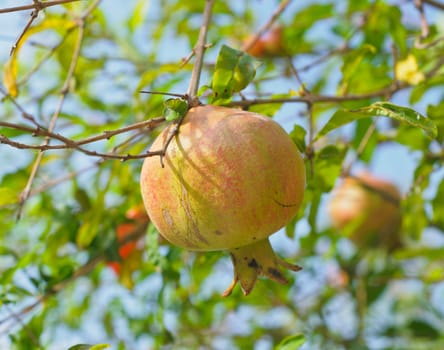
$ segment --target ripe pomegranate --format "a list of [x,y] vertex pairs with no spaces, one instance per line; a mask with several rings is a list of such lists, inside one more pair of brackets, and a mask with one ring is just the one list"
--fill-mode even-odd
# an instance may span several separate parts
[[354,242],[357,247],[381,247],[390,251],[397,248],[401,245],[399,233],[402,221],[399,190],[391,183],[376,177],[368,173],[363,173],[355,177],[347,176],[335,191],[329,204],[328,209],[334,227],[343,232]]
[[[178,246],[192,250],[201,251],[229,250],[234,265],[235,275],[232,283],[223,295],[229,295],[238,281],[245,295],[251,292],[258,276],[263,275],[282,283],[287,281],[279,269],[280,266],[296,271],[301,267],[285,262],[275,255],[268,240],[269,236],[287,224],[296,213],[301,205],[305,184],[305,169],[303,161],[295,145],[285,131],[274,120],[258,114],[224,107],[207,105],[191,108],[186,115],[177,134],[168,147],[162,164],[158,157],[149,157],[145,159],[141,173],[141,192],[149,217],[162,235],[170,242]],[[172,126],[168,126],[154,141],[151,150],[161,150],[172,131]]]
[[[247,53],[258,58],[269,57],[275,57],[284,56],[286,52],[283,42],[283,31],[282,27],[274,27],[260,37],[259,38],[252,47],[247,50]],[[246,39],[245,44],[252,40],[253,36],[251,36]]]

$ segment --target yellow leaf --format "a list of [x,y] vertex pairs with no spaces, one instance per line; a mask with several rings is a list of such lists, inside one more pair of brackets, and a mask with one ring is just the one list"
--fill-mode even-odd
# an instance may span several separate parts
[[425,79],[424,74],[419,70],[416,58],[410,54],[406,59],[401,61],[397,62],[395,69],[396,78],[401,81],[405,82],[412,85],[416,85]]
[[7,90],[10,95],[14,98],[18,96],[18,89],[16,81],[17,71],[17,67],[15,55],[13,55],[4,65],[3,83]]

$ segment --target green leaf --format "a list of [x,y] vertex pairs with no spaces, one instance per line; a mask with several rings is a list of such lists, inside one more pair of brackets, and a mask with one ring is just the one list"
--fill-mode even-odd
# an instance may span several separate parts
[[429,323],[420,319],[412,319],[407,325],[407,327],[412,333],[415,337],[434,339],[438,338],[440,336],[440,332],[434,327]]
[[129,19],[128,24],[128,26],[131,32],[132,32],[140,26],[143,22],[148,11],[149,7],[151,3],[149,1],[143,0],[138,0],[133,11],[132,10],[132,15]]
[[78,187],[76,190],[75,189],[74,196],[77,202],[82,209],[85,212],[91,209],[91,201],[87,192],[82,188]]
[[308,185],[317,191],[328,192],[332,189],[341,171],[344,158],[346,153],[346,149],[340,146],[332,145],[328,145],[316,153],[314,160],[314,169],[313,171],[314,175],[308,180]]
[[9,188],[1,187],[0,190],[0,207],[2,206],[11,205],[17,203],[18,201],[17,193]]
[[109,348],[111,346],[108,344],[98,344],[94,345],[86,344],[78,344],[66,349],[69,350],[101,350]]
[[342,74],[342,78],[344,82],[348,82],[355,73],[359,65],[364,58],[368,55],[374,55],[376,51],[375,47],[368,44],[364,44],[363,46],[356,49],[344,56],[343,63],[341,70]]
[[414,110],[410,108],[397,105],[387,102],[376,102],[369,106],[353,110],[340,110],[336,111],[327,123],[318,134],[316,138],[317,139],[331,131],[353,121],[363,118],[378,116],[385,116],[409,124],[409,125],[423,129],[429,138],[436,138],[437,134],[437,128],[434,122]]
[[335,9],[333,4],[322,4],[314,3],[304,8],[295,15],[293,19],[293,25],[299,28],[303,28],[307,29],[312,27],[314,23],[320,20],[332,17],[335,13]]
[[295,144],[296,144],[300,152],[304,153],[306,148],[305,137],[307,133],[307,131],[301,126],[296,124],[293,128],[294,129],[290,132],[290,136]]
[[188,104],[183,99],[177,98],[172,98],[165,101],[164,102],[164,116],[167,121],[171,121],[179,119],[183,117],[187,113],[188,109]]
[[276,350],[296,350],[300,348],[306,341],[305,335],[301,334],[294,334],[296,335],[292,335],[285,338],[279,343],[275,349]]
[[89,246],[93,240],[97,235],[99,231],[99,221],[98,217],[94,217],[90,218],[81,225],[77,233],[76,240],[77,245],[82,248],[85,248]]
[[256,73],[256,70],[260,63],[249,55],[242,51],[236,50],[225,45],[223,45],[218,55],[213,76],[212,87],[214,100],[227,99],[231,97],[232,93],[241,91],[243,89],[253,80]]

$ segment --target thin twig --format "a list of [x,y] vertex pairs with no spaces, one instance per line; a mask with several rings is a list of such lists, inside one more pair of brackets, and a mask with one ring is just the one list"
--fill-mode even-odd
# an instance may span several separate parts
[[[180,63],[180,68],[182,68],[194,57],[195,53],[195,48],[193,48],[189,55],[187,57],[183,58],[181,64]],[[207,49],[211,47],[212,47],[213,44],[209,43],[205,45],[204,48]]]
[[17,102],[15,98],[14,98],[9,94],[0,86],[0,93],[4,95],[4,97],[10,100],[15,107],[19,110],[21,114],[24,119],[29,121],[33,124],[38,128],[42,127],[35,119],[31,114],[27,113],[25,109]]
[[[33,22],[38,16],[40,9],[40,7],[36,7],[34,11],[31,12],[31,16],[25,26],[21,33],[19,35],[15,42],[11,48],[10,52],[10,56],[12,56],[16,48],[19,46],[20,42],[32,24]],[[34,4],[37,6],[38,2]]]
[[421,39],[424,39],[428,37],[429,33],[429,27],[426,16],[425,15],[423,4],[423,0],[414,0],[415,7],[416,7],[418,11],[420,16],[421,26]]

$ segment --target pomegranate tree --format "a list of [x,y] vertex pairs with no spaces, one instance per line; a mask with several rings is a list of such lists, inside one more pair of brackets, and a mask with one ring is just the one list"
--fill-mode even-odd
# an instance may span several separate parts
[[[238,281],[246,296],[253,288],[258,276],[265,276],[282,283],[287,282],[279,267],[297,271],[301,268],[286,262],[275,255],[267,238],[287,224],[297,212],[301,204],[305,185],[305,167],[300,154],[288,134],[273,120],[261,115],[236,109],[208,105],[191,108],[186,115],[177,134],[168,146],[162,161],[157,157],[145,158],[141,174],[141,192],[149,216],[161,235],[173,244],[190,250],[203,251],[226,250],[230,252],[234,266],[235,274],[233,281],[223,295],[229,295]],[[152,151],[162,150],[174,127],[170,125],[156,139],[151,147]]]

